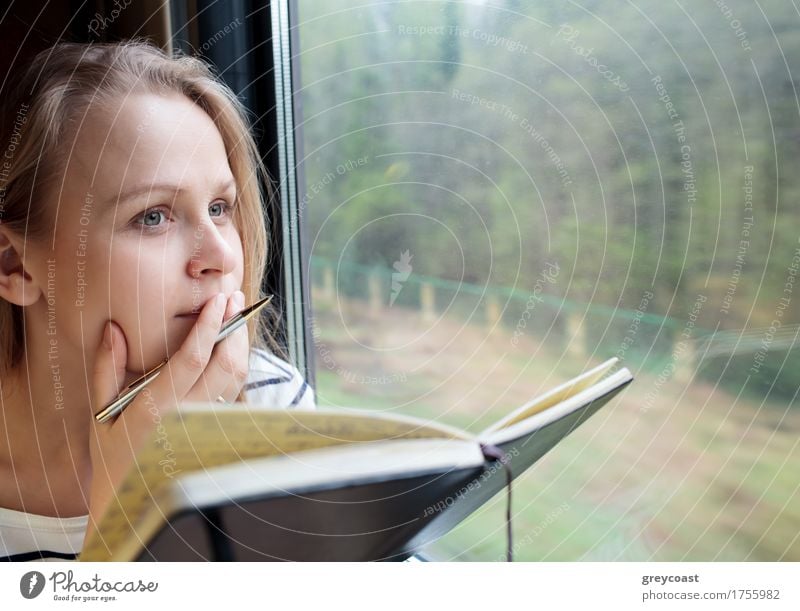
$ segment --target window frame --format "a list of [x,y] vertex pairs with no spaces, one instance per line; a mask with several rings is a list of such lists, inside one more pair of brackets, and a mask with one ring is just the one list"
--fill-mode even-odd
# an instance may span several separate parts
[[[265,272],[263,291],[274,295],[281,310],[283,327],[276,338],[285,348],[291,361],[300,371],[311,386],[315,388],[315,369],[310,341],[310,290],[307,276],[308,252],[297,194],[304,177],[296,162],[298,142],[295,137],[295,101],[292,84],[299,69],[299,61],[291,55],[297,44],[296,31],[292,31],[288,0],[261,2],[257,0],[232,0],[223,4],[213,0],[179,1],[171,2],[172,44],[187,53],[202,49],[202,59],[217,67],[219,75],[241,100],[250,114],[257,147],[271,179],[272,200],[269,204],[271,264]],[[205,49],[199,42],[210,38],[221,27],[238,18],[244,26],[235,36],[221,38]]]

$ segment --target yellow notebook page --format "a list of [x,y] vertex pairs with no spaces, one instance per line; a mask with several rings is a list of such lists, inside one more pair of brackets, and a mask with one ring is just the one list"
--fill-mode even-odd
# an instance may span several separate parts
[[612,358],[589,371],[565,383],[515,410],[510,414],[491,426],[481,433],[482,436],[511,426],[560,403],[597,383],[606,373],[610,371],[617,362],[618,358]]
[[167,519],[148,510],[148,505],[158,504],[159,496],[164,494],[161,484],[180,474],[244,460],[345,444],[380,440],[426,438],[471,439],[470,435],[452,428],[405,417],[386,416],[378,414],[325,411],[299,411],[223,408],[218,404],[200,405],[195,403],[165,416],[154,435],[137,456],[136,464],[124,481],[100,522],[100,526],[86,544],[80,556],[81,561],[131,560]]

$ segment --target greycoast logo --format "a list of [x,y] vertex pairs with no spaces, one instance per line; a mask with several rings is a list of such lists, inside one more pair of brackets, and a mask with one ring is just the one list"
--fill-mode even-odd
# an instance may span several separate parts
[[92,601],[107,602],[117,600],[116,593],[155,592],[158,588],[158,582],[144,582],[140,579],[135,581],[105,581],[96,574],[90,579],[86,581],[75,580],[73,570],[67,571],[54,571],[47,580],[44,575],[37,571],[31,571],[24,574],[20,580],[20,594],[27,599],[33,599],[40,595],[43,591],[48,580],[52,586],[53,600],[69,602],[88,602]]
[[37,571],[31,571],[24,574],[20,581],[20,591],[22,596],[27,599],[32,599],[37,597],[43,590],[45,583],[45,579],[43,574]]

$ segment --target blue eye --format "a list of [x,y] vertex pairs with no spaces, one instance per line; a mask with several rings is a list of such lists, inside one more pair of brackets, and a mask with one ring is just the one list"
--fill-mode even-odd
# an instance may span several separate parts
[[152,209],[144,212],[138,219],[142,222],[139,224],[149,227],[155,227],[161,224],[160,219],[166,217],[163,211],[159,209]]
[[230,217],[236,205],[231,205],[224,201],[220,201],[214,203],[209,206],[209,210],[210,216],[215,217],[223,217],[227,216]]
[[[159,231],[167,229],[167,225],[170,221],[170,216],[171,210],[160,207],[143,210],[132,222],[135,226],[143,231]],[[208,208],[209,215],[213,218],[225,219],[225,223],[232,215],[235,205],[230,205],[225,200],[212,203]]]

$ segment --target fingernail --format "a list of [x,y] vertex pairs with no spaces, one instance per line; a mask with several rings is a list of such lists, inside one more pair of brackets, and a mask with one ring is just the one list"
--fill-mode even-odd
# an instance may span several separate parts
[[112,334],[111,321],[107,321],[104,331],[103,336],[103,344],[107,349],[111,350],[113,347],[113,341]]
[[237,289],[234,294],[234,303],[235,307],[240,309],[244,307],[245,302],[245,298],[243,292]]
[[220,310],[224,308],[227,299],[224,293],[219,293],[216,297],[214,303],[214,309]]

